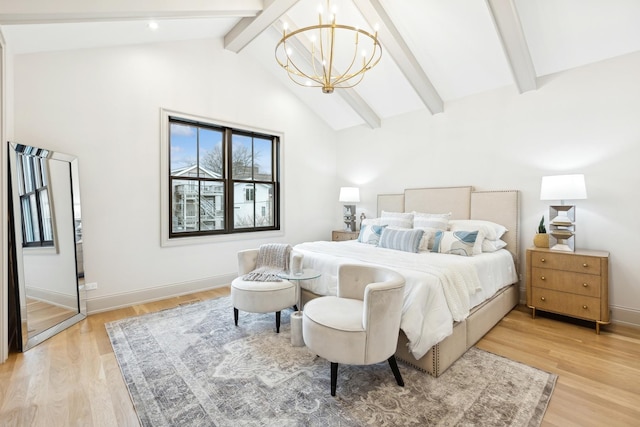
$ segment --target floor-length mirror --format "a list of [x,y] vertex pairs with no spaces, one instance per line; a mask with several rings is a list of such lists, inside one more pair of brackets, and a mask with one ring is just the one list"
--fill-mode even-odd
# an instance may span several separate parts
[[22,352],[87,317],[84,284],[84,271],[82,257],[82,229],[77,157],[36,147],[13,143],[9,143],[10,203],[14,226],[11,250],[15,252],[16,274],[12,288],[17,292],[15,308],[18,312]]

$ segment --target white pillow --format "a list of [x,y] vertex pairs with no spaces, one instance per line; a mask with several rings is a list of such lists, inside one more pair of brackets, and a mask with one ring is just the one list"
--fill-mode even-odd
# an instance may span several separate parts
[[443,230],[447,230],[449,219],[451,212],[442,214],[438,214],[422,213],[413,211],[413,228],[429,228]]
[[484,239],[482,242],[482,252],[494,252],[507,246],[506,242],[500,239],[491,241],[492,240]]
[[396,227],[405,228],[413,228],[413,213],[409,213],[391,212],[382,211],[380,219],[382,224]]
[[438,230],[436,234],[434,246],[432,252],[451,254],[466,256],[472,256],[474,253],[474,249],[475,243],[480,232],[476,231],[444,231]]
[[479,230],[483,231],[485,240],[486,239],[494,241],[500,239],[504,234],[508,230],[503,226],[490,221],[480,220],[449,220],[449,231],[474,231]]
[[366,218],[361,221],[361,228],[365,226],[366,225],[381,225],[381,221],[380,218]]

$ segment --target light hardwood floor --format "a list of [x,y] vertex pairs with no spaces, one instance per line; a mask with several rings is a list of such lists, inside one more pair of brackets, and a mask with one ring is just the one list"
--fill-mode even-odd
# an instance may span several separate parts
[[[138,422],[104,327],[107,322],[136,315],[160,310],[191,302],[228,295],[229,288],[218,289],[93,315],[23,354],[12,354],[7,362],[0,366],[0,426],[137,426]],[[640,329],[609,326],[596,336],[593,328],[538,316],[534,321],[527,309],[520,307],[511,312],[477,344],[479,348],[558,374],[559,378],[542,426],[640,426]],[[221,320],[232,322],[231,312],[229,319]]]

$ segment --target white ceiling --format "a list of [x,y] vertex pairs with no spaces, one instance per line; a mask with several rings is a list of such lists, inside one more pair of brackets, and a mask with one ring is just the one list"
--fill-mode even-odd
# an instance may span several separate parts
[[[320,89],[305,88],[294,85],[274,60],[274,48],[280,36],[282,19],[300,27],[316,24],[318,0],[206,0],[183,0],[179,2],[159,2],[152,0],[96,0],[89,2],[73,0],[32,0],[26,1],[0,0],[0,27],[10,53],[21,54],[47,51],[206,38],[224,38],[226,48],[243,55],[251,55],[336,130],[362,124],[377,128],[385,118],[427,108],[433,113],[446,112],[446,102],[500,87],[509,86],[520,92],[536,89],[538,77],[640,50],[640,0],[334,0],[338,7],[337,23],[373,28],[376,24],[380,26],[379,36],[383,49],[382,61],[366,75],[363,82],[352,90],[337,89],[333,95],[323,94]],[[153,32],[147,25],[150,20],[158,21],[159,28]]]

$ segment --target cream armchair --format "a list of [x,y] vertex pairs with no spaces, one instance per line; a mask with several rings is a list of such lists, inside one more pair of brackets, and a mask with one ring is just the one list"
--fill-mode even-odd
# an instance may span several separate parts
[[331,395],[335,396],[337,380],[338,364],[370,365],[387,360],[392,370],[398,385],[404,386],[394,355],[397,345],[403,301],[405,279],[399,274],[389,269],[358,265],[341,265],[338,272],[337,296],[327,296],[314,299],[305,304],[303,315],[303,334],[304,342],[311,351],[331,362]]

